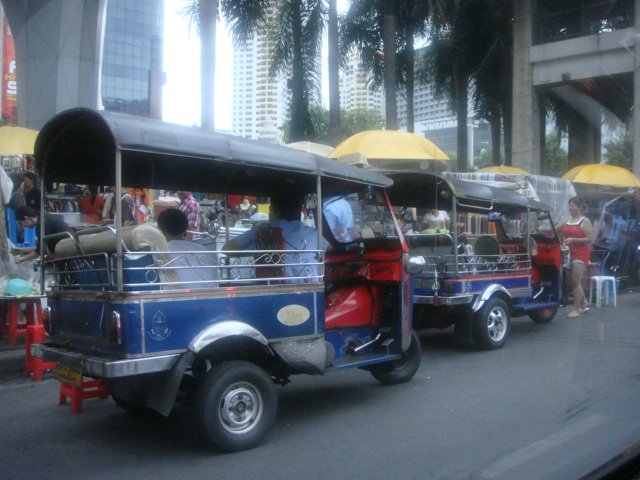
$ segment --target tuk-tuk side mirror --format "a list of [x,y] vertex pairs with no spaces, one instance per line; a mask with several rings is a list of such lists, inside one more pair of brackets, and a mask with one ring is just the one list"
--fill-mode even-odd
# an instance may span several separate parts
[[405,270],[408,274],[413,275],[418,274],[423,272],[425,267],[426,263],[423,257],[419,256],[415,256],[410,258],[405,266]]

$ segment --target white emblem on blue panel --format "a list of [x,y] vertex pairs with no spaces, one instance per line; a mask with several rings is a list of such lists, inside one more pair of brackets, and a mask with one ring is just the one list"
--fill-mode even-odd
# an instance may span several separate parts
[[160,341],[165,340],[171,334],[171,330],[167,327],[167,321],[165,317],[161,312],[157,312],[153,319],[152,323],[152,327],[149,331],[149,335],[155,340]]
[[294,326],[299,325],[306,322],[310,318],[311,312],[305,306],[292,304],[281,308],[277,313],[277,319],[283,324],[289,326]]

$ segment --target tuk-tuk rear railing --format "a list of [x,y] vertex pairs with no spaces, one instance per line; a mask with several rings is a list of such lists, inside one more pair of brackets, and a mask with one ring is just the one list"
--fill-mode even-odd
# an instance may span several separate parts
[[[526,273],[530,271],[531,265],[531,258],[529,254],[472,255],[459,254],[457,258],[458,271],[460,275],[488,275],[522,273]],[[423,255],[424,265],[422,275],[433,275],[437,272],[438,276],[451,277],[456,275],[456,255]]]
[[[124,255],[123,272],[124,276],[123,289],[128,292],[162,290],[190,290],[253,285],[301,283],[320,283],[324,274],[324,255],[322,251],[301,251],[297,250],[220,252],[198,250],[175,252],[129,252]],[[51,287],[54,291],[77,291],[116,290],[117,254],[99,253],[52,259],[47,262],[47,268],[53,279]],[[189,278],[182,278],[184,273]]]

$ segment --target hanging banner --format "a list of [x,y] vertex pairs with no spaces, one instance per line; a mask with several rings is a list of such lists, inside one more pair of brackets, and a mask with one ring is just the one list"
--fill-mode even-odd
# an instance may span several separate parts
[[16,72],[15,49],[14,41],[5,15],[3,15],[3,26],[2,30],[3,40],[2,101],[2,117],[6,124],[17,124],[17,91]]

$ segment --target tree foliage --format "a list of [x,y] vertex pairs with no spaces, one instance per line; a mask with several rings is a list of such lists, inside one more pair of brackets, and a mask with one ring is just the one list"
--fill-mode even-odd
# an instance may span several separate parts
[[[312,110],[311,115],[315,131],[314,136],[307,140],[326,145],[335,146],[342,141],[362,131],[383,129],[384,124],[384,120],[381,114],[378,110],[365,108],[358,108],[350,110],[341,110],[341,134],[337,142],[332,141],[329,117],[329,111],[321,107],[316,106]],[[290,127],[291,123],[288,119],[281,128],[286,143],[291,143],[296,140],[290,140]]]
[[632,130],[627,130],[624,135],[615,140],[608,141],[603,146],[605,150],[604,156],[609,164],[616,165],[630,170],[632,169],[633,155],[633,144],[634,140]]
[[561,177],[568,171],[568,152],[561,147],[561,136],[554,132],[546,134],[545,141],[545,156],[543,166],[543,174],[550,176]]

